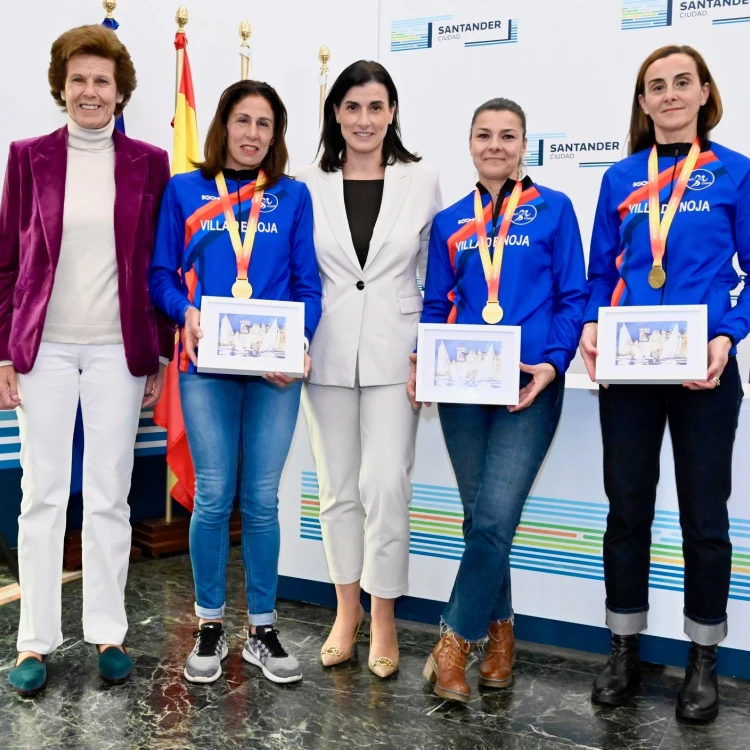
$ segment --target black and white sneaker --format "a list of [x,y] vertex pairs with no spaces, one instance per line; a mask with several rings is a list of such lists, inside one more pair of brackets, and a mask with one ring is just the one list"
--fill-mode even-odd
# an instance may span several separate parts
[[221,623],[206,623],[193,635],[196,639],[195,647],[188,657],[184,671],[184,677],[189,681],[195,683],[211,683],[217,680],[222,674],[221,662],[228,654],[226,636]]
[[250,634],[244,645],[242,655],[244,660],[261,668],[265,677],[276,683],[289,683],[298,681],[302,679],[301,667],[297,659],[287,653],[278,640],[279,631],[270,626],[256,626],[256,634]]

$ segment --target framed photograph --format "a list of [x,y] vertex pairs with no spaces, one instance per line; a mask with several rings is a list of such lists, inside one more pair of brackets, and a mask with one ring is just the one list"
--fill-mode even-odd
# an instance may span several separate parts
[[628,383],[659,384],[676,384],[707,379],[707,309],[705,305],[664,305],[660,306],[604,307],[599,309],[596,381],[605,384]]
[[198,371],[208,373],[250,375],[260,375],[272,372],[280,372],[300,379],[304,372],[304,303],[286,302],[225,297],[205,296],[201,300],[201,312],[200,323],[204,336],[198,345]]
[[519,397],[521,327],[516,326],[438,324],[419,324],[417,355],[417,400],[425,402],[501,405],[517,405]]

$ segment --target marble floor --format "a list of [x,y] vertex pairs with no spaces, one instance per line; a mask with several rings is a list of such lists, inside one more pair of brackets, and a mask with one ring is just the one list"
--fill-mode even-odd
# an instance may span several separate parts
[[[331,619],[330,609],[279,601],[279,625],[284,642],[302,661],[305,679],[296,685],[280,686],[268,682],[239,656],[244,628],[241,567],[237,550],[233,550],[227,584],[232,595],[227,621],[230,649],[223,677],[212,686],[189,685],[182,677],[183,660],[193,645],[192,587],[188,556],[180,556],[158,561],[140,561],[132,565],[127,598],[131,627],[127,643],[136,663],[133,679],[122,687],[107,687],[97,678],[95,648],[83,642],[80,623],[81,581],[70,582],[63,587],[63,623],[66,640],[50,661],[50,684],[43,696],[23,700],[8,688],[6,676],[13,662],[19,602],[0,607],[0,749],[13,750],[37,748],[86,750],[264,748],[372,748],[395,749],[606,750],[748,750],[750,746],[750,685],[722,679],[722,713],[712,726],[691,726],[674,718],[674,698],[681,679],[679,670],[647,669],[641,694],[632,707],[610,710],[593,707],[589,700],[590,684],[604,657],[521,644],[512,688],[500,691],[476,689],[468,706],[452,705],[434,696],[420,674],[437,629],[401,623],[401,672],[384,682],[367,671],[367,627],[361,636],[355,662],[324,671],[317,658]],[[470,683],[476,685],[477,663],[470,668]]]

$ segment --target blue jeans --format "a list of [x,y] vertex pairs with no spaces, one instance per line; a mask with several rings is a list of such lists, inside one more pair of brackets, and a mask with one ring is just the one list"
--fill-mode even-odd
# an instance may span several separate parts
[[[511,413],[503,406],[439,404],[438,409],[446,445],[455,474],[464,510],[463,529],[465,548],[450,599],[443,615],[443,623],[467,641],[477,641],[486,637],[491,622],[512,617],[510,567],[509,560],[512,542],[526,500],[556,431],[563,403],[564,378],[557,378],[538,395],[531,407],[517,413]],[[529,375],[522,375],[521,388],[529,381]]]
[[251,625],[269,625],[274,623],[280,541],[278,513],[278,487],[295,429],[301,392],[301,380],[281,389],[259,377],[238,377],[180,373],[180,392],[187,437],[196,473],[196,495],[190,529],[190,549],[196,592],[195,614],[202,619],[223,618],[225,606],[226,572],[229,549],[229,520],[239,480],[239,495],[242,520],[242,553],[245,572],[248,612]]

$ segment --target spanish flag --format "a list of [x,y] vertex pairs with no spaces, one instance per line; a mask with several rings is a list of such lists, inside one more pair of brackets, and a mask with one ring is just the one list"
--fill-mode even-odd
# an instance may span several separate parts
[[[180,401],[176,347],[175,356],[168,366],[165,387],[161,398],[154,410],[153,422],[167,430],[167,456],[169,489],[173,499],[192,512],[195,492],[195,474],[187,439]],[[178,33],[175,38],[175,49],[184,51],[184,61],[178,92],[175,115],[172,123],[174,130],[172,162],[172,175],[195,170],[195,162],[201,161],[201,150],[199,145],[195,98],[190,67],[186,49],[187,39],[184,33]],[[187,277],[186,282],[190,284],[191,279]],[[191,269],[187,276],[194,274]]]

